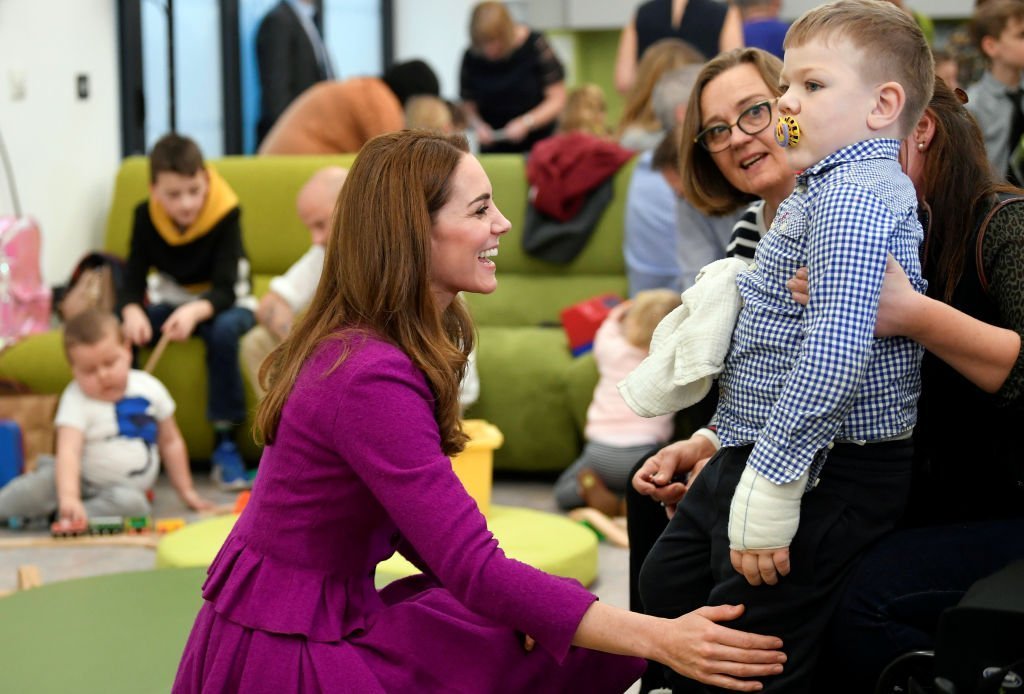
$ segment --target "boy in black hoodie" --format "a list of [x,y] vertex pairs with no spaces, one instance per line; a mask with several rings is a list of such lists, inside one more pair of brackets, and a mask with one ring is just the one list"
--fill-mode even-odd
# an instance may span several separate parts
[[249,483],[234,437],[238,425],[245,420],[244,391],[238,359],[239,340],[254,324],[255,299],[251,293],[249,264],[242,243],[238,197],[212,167],[205,164],[196,142],[174,133],[160,138],[150,153],[150,197],[135,209],[130,254],[127,261],[122,316],[125,335],[135,345],[152,344],[159,333],[174,341],[185,341],[195,332],[206,344],[208,391],[207,416],[217,437],[212,459],[214,476],[224,489],[246,488]]

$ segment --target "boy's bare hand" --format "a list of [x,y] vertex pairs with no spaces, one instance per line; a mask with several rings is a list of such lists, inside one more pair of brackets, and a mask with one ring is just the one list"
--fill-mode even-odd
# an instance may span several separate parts
[[125,306],[122,312],[123,330],[125,336],[133,345],[144,345],[149,343],[152,338],[152,327],[148,318],[144,310],[136,304],[130,304]]
[[676,504],[682,498],[686,491],[686,485],[679,481],[673,481],[677,468],[682,468],[680,459],[672,452],[667,447],[649,458],[643,463],[634,476],[632,483],[637,492],[645,496],[649,496],[663,504]]
[[87,522],[88,516],[81,498],[68,498],[59,500],[59,518],[73,522]]
[[173,341],[183,341],[188,339],[192,334],[199,320],[198,312],[195,303],[188,303],[180,306],[174,310],[162,327],[161,332]]
[[789,554],[789,547],[776,549],[754,550],[730,550],[730,557],[733,568],[745,577],[750,585],[755,586],[763,584],[773,585],[777,584],[780,577],[788,575],[791,569]]
[[209,500],[202,497],[192,488],[184,491],[180,493],[180,497],[183,503],[187,505],[191,510],[200,511],[211,510],[215,508],[216,504]]

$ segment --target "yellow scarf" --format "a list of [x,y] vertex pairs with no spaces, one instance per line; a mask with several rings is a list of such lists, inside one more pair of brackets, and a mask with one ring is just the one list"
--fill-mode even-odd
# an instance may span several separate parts
[[196,220],[185,230],[181,231],[160,204],[151,196],[148,203],[149,215],[160,236],[171,246],[179,246],[188,244],[209,233],[216,224],[228,213],[238,205],[238,196],[212,165],[206,163],[205,167],[209,180],[208,192],[202,208]]

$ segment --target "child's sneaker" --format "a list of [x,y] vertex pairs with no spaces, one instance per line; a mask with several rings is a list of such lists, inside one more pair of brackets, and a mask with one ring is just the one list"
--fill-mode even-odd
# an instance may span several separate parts
[[251,482],[246,472],[243,460],[235,444],[229,441],[224,441],[217,446],[212,455],[212,462],[211,477],[222,489],[235,491],[251,488]]

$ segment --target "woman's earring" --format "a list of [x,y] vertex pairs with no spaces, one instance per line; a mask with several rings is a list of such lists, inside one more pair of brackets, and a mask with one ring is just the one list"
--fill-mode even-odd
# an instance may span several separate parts
[[925,143],[920,141],[917,145],[917,147],[918,151],[923,152],[925,149]]

